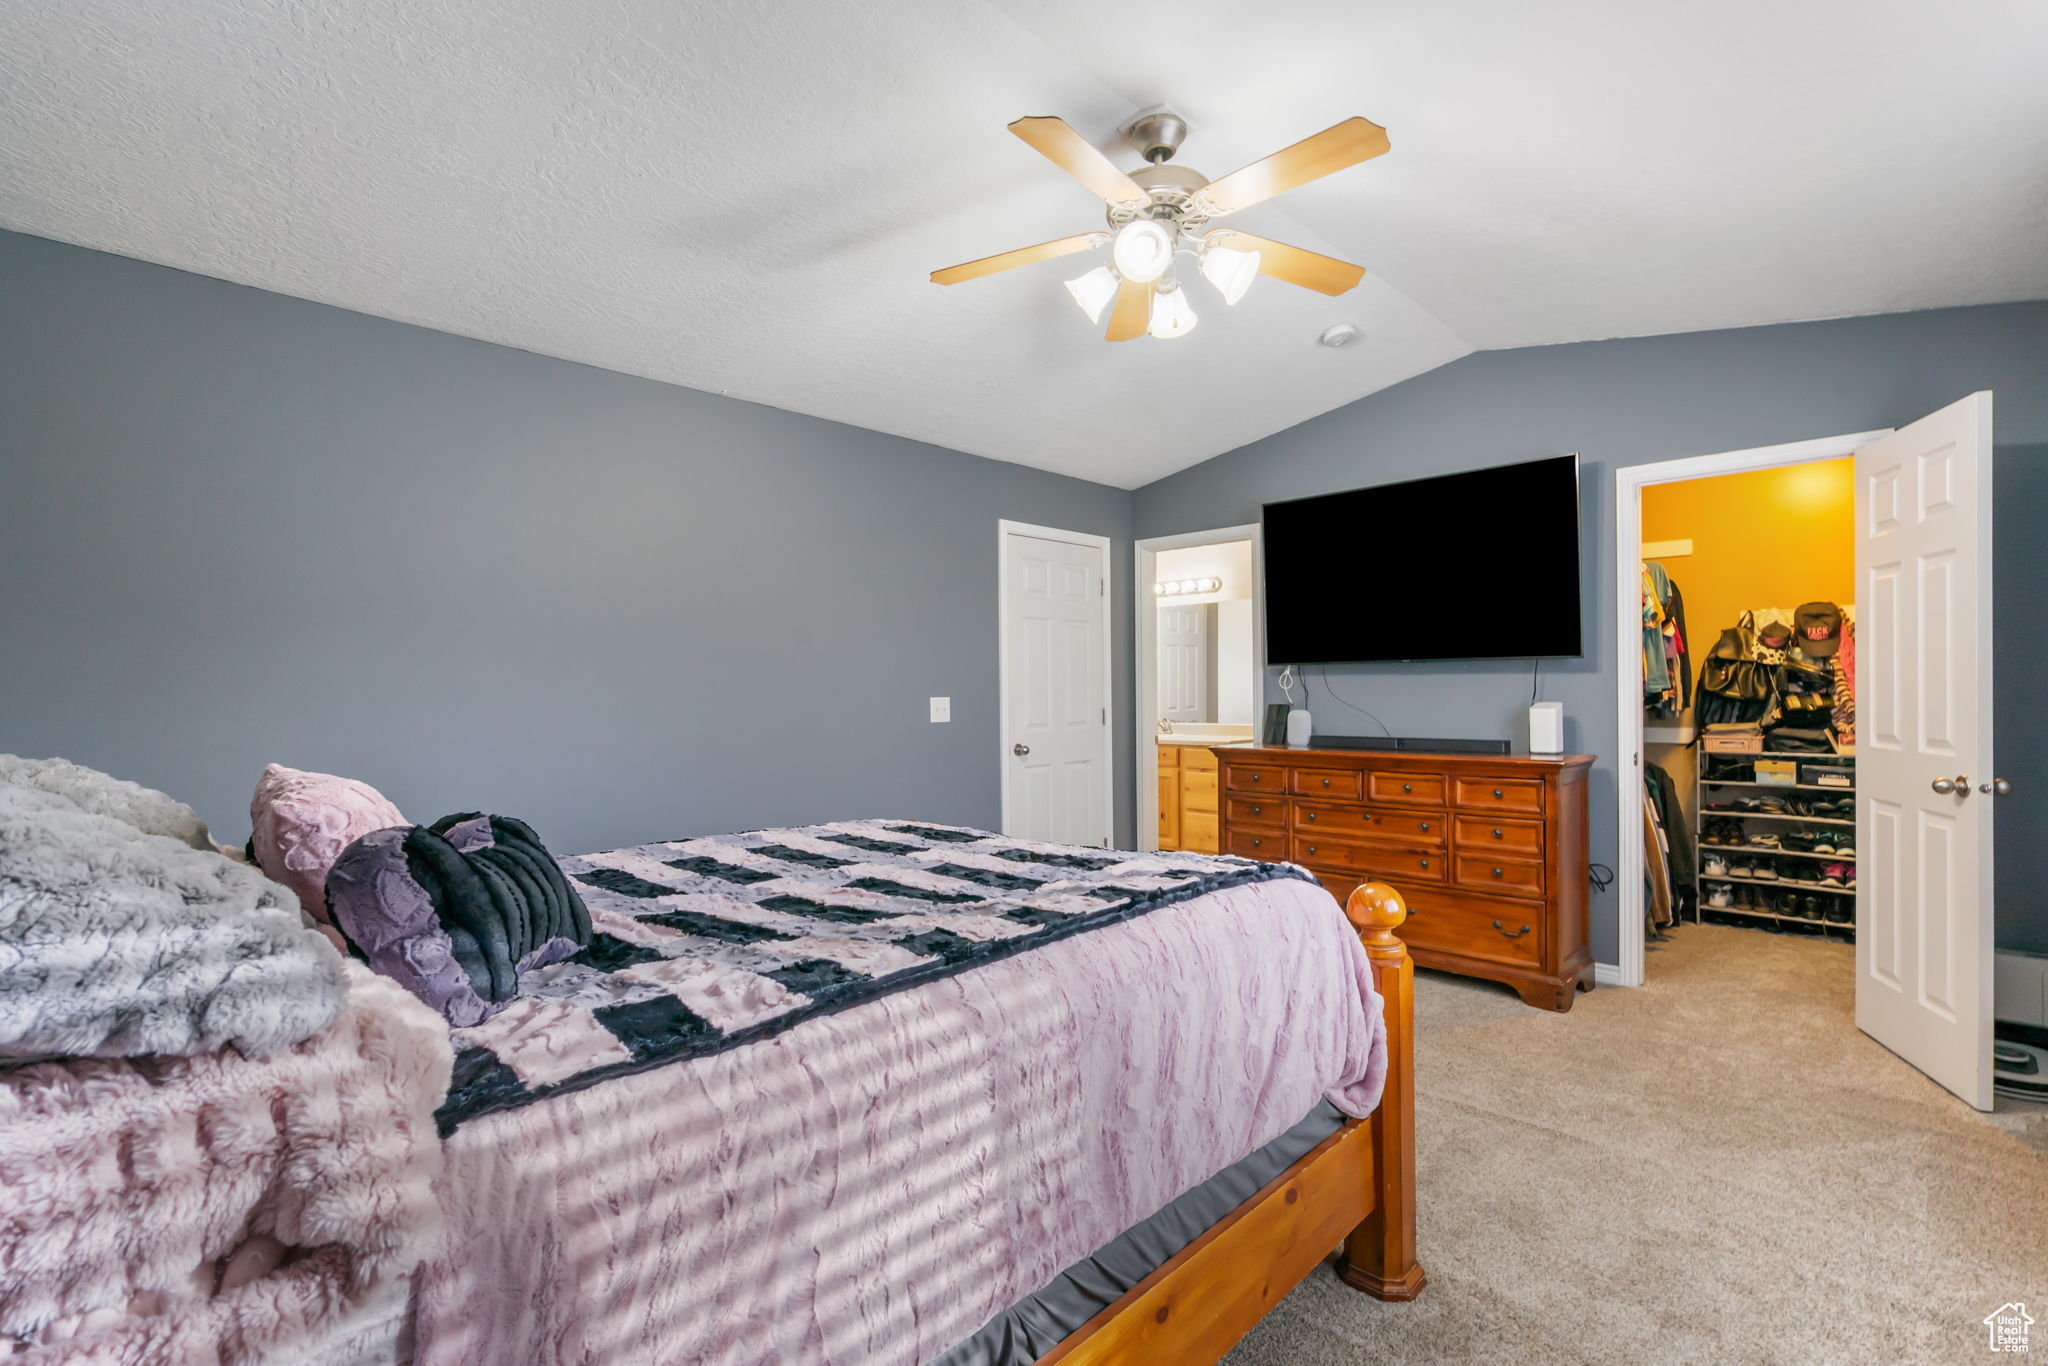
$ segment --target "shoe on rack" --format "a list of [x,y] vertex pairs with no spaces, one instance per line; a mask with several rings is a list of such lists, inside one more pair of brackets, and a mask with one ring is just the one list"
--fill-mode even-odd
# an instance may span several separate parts
[[1784,834],[1782,842],[1785,849],[1797,852],[1812,852],[1818,837],[1815,832],[1809,829],[1799,829]]
[[1774,833],[1754,833],[1749,835],[1746,842],[1750,847],[1766,849],[1776,849],[1780,847],[1780,837]]
[[1782,869],[1779,874],[1781,881],[1803,884],[1810,884],[1817,881],[1815,874],[1809,866],[1802,864]]
[[1811,817],[1814,813],[1812,803],[1802,798],[1785,798],[1784,803],[1788,814]]
[[1711,887],[1707,897],[1707,905],[1712,908],[1721,909],[1728,908],[1732,903],[1731,890],[1726,884]]
[[[1853,898],[1831,896],[1825,898],[1830,904],[1822,912],[1826,921],[1832,924],[1853,924],[1855,919]],[[1816,901],[1820,898],[1808,898]]]
[[1703,875],[1711,877],[1720,877],[1727,875],[1727,864],[1725,858],[1717,853],[1710,853],[1704,856],[1702,868]]
[[1752,868],[1749,875],[1757,880],[1774,881],[1778,880],[1779,874],[1774,865],[1766,861],[1756,863]]
[[1847,869],[1846,865],[1839,863],[1829,863],[1821,866],[1820,883],[1825,886],[1839,888],[1846,886]]
[[1834,854],[1838,852],[1837,846],[1825,832],[1820,832],[1812,846],[1812,852],[1820,854]]
[[1791,918],[1800,918],[1800,896],[1795,892],[1787,891],[1779,894],[1776,899],[1776,910],[1778,914]]
[[1853,856],[1855,852],[1853,838],[1847,835],[1843,835],[1833,840],[1833,852],[1837,855],[1845,858]]

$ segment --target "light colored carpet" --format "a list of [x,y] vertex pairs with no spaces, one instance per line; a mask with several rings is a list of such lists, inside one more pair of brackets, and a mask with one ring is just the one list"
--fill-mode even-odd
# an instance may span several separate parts
[[1419,1252],[1430,1283],[1412,1304],[1379,1304],[1319,1269],[1225,1358],[1229,1366],[1371,1366],[1392,1362],[1959,1362],[1987,1354],[1982,1318],[2010,1300],[2026,1301],[2040,1320],[2034,1352],[2048,1352],[2048,1111],[2004,1102],[1994,1116],[1971,1111],[1853,1028],[1850,947],[1717,926],[1689,926],[1650,954],[1647,988],[1595,990],[1565,1016],[1529,1009],[1502,988],[1431,973],[1418,974]]

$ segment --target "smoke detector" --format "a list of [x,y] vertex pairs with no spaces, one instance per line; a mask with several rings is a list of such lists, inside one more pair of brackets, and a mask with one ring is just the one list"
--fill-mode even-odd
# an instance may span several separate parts
[[1318,338],[1319,343],[1327,347],[1341,348],[1357,340],[1360,335],[1358,327],[1348,322],[1340,322],[1325,329]]

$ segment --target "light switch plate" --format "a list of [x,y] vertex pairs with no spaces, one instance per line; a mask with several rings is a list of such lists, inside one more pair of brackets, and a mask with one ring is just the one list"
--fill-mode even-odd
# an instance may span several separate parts
[[950,722],[950,697],[933,697],[929,699],[930,715],[930,722],[935,723],[943,723]]

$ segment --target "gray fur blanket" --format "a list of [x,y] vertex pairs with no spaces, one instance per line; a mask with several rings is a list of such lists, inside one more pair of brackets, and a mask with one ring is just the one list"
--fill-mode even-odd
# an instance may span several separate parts
[[[189,1055],[233,1046],[249,1056],[264,1056],[328,1028],[344,1007],[340,957],[321,935],[305,927],[294,896],[258,871],[172,835],[181,823],[169,798],[80,769],[0,756],[0,1061],[69,1056]],[[136,823],[103,812],[117,808],[140,817]],[[25,786],[5,779],[25,773],[32,775]],[[56,789],[35,779],[57,774]]]
[[191,807],[160,792],[60,758],[32,759],[0,753],[0,784],[37,789],[65,799],[74,807],[91,814],[110,817],[149,834],[166,836],[197,849],[213,849],[208,828]]

